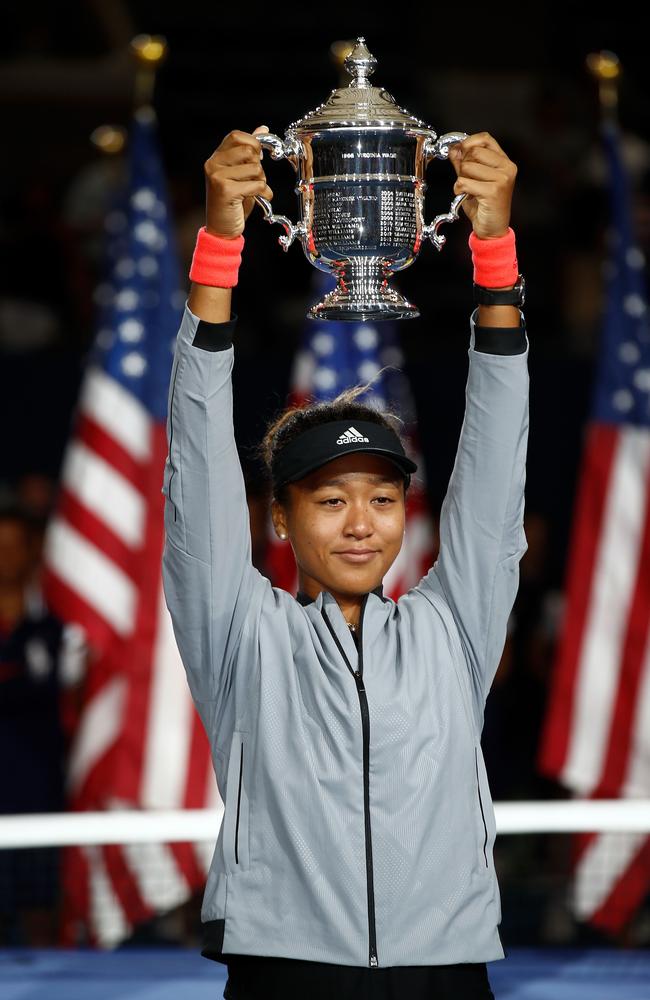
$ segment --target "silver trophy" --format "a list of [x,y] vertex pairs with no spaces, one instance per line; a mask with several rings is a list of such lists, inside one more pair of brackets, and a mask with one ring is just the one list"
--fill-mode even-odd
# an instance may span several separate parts
[[314,319],[353,321],[416,318],[419,310],[390,284],[391,274],[412,265],[426,237],[440,250],[447,239],[438,231],[443,223],[455,221],[465,193],[454,197],[449,211],[426,223],[424,218],[425,170],[431,159],[447,159],[450,146],[466,138],[466,132],[450,132],[439,137],[433,129],[398,106],[391,95],[368,81],[377,63],[361,36],[343,64],[351,78],[348,86],[334,89],[325,102],[287,128],[284,139],[272,134],[256,135],[263,147],[270,149],[273,159],[289,159],[299,177],[295,190],[300,199],[300,221],[295,225],[287,217],[274,214],[269,200],[256,196],[268,223],[280,223],[287,233],[278,239],[285,252],[297,237],[313,266],[336,275],[337,287],[312,306],[307,315]]

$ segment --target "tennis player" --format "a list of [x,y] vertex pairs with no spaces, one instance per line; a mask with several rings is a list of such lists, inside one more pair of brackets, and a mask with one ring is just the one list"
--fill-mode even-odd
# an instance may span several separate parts
[[389,1000],[486,1000],[492,996],[485,963],[505,957],[499,935],[500,899],[493,859],[495,819],[480,743],[485,701],[499,662],[519,581],[519,562],[527,547],[523,524],[528,417],[528,344],[522,310],[524,292],[509,215],[517,169],[490,133],[476,133],[454,147],[455,193],[465,192],[476,305],[470,316],[465,412],[453,471],[441,513],[439,557],[419,582],[396,602],[384,594],[382,582],[404,542],[406,495],[416,466],[400,440],[398,414],[378,410],[359,399],[366,386],[356,386],[330,401],[281,412],[269,425],[261,445],[273,484],[272,521],[278,537],[292,547],[300,577],[296,596],[276,587],[252,565],[249,514],[233,428],[232,382],[237,322],[230,305],[244,246],[244,228],[257,194],[272,198],[261,161],[260,129],[228,133],[206,164],[206,224],[199,232],[190,274],[192,283],[177,339],[169,392],[168,453],[164,475],[166,541],[162,560],[165,594],[192,695],[210,741],[215,773],[225,808],[203,898],[204,956],[227,964],[226,1000]]

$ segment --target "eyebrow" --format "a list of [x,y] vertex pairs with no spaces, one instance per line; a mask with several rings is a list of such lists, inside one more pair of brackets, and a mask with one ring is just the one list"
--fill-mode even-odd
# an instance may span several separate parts
[[[313,488],[317,489],[330,486],[337,486],[344,487],[348,485],[348,481],[337,478],[333,478],[321,482]],[[395,479],[387,478],[381,475],[376,475],[369,477],[374,485],[394,485],[397,477]]]

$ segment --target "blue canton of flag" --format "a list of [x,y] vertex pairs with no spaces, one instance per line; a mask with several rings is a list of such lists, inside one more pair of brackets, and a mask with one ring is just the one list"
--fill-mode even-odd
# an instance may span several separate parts
[[[394,325],[386,321],[376,324],[369,321],[356,323],[331,321],[320,323],[309,320],[305,326],[301,353],[303,370],[292,390],[311,394],[317,402],[329,400],[359,381],[365,383],[376,377],[381,368],[388,365],[393,366],[383,373],[363,395],[362,400],[380,409],[390,405],[398,410],[407,427],[416,421],[407,377],[400,370],[403,364],[403,355]],[[333,287],[331,276],[317,270],[314,285],[318,294],[323,294]]]
[[609,234],[609,255],[605,266],[606,290],[605,311],[598,373],[595,385],[593,418],[606,423],[623,423],[647,427],[650,423],[650,332],[644,255],[635,242],[625,169],[620,152],[618,129],[614,123],[604,123],[603,136],[610,176],[611,226]]
[[186,294],[179,284],[179,267],[167,208],[166,187],[156,137],[156,123],[154,111],[146,106],[135,113],[129,139],[129,176],[125,191],[106,218],[108,282],[99,286],[96,292],[99,323],[91,363],[101,368],[137,398],[157,421],[165,420],[174,343],[180,322]]

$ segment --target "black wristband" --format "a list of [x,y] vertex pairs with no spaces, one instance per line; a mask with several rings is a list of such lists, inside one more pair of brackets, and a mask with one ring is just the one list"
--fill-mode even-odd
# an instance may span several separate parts
[[473,284],[474,300],[476,304],[487,305],[511,305],[522,307],[525,301],[525,280],[523,275],[519,274],[516,283],[512,289],[500,290],[490,289],[475,283]]
[[523,325],[519,327],[500,328],[475,326],[474,331],[475,339],[474,348],[477,352],[498,355],[512,355],[525,353],[527,346],[525,328]]
[[233,335],[237,320],[237,315],[231,313],[230,320],[215,324],[205,320],[200,320],[191,346],[205,351],[214,352],[226,350],[233,346]]

